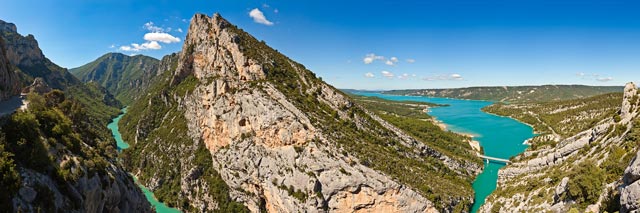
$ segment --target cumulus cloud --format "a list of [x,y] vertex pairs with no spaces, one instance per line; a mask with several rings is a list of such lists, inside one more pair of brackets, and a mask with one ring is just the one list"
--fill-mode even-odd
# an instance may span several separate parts
[[165,32],[165,29],[161,27],[156,26],[153,22],[148,22],[143,25],[143,28],[151,32]]
[[406,59],[406,62],[409,63],[414,63],[415,61],[415,59]]
[[579,72],[575,75],[581,79],[590,80],[595,80],[601,82],[606,82],[614,80],[614,78],[610,76],[602,77],[601,77],[602,75],[595,73],[589,73]]
[[180,42],[180,39],[171,35],[167,33],[156,32],[152,32],[150,33],[146,33],[144,36],[144,40],[149,41],[153,41],[167,43],[173,43]]
[[406,73],[402,73],[404,74],[398,76],[399,79],[405,80],[409,78],[410,76],[410,75]]
[[452,80],[463,80],[462,76],[459,74],[451,74],[450,77]]
[[375,76],[373,73],[369,72],[364,74],[366,78],[374,78]]
[[385,63],[386,65],[390,65],[391,66],[395,64],[390,60],[387,60]]
[[613,78],[611,77],[599,77],[601,78],[596,78],[597,81],[603,82],[607,82],[613,80]]
[[249,12],[249,16],[253,19],[254,22],[261,24],[263,24],[268,26],[272,26],[274,23],[268,20],[267,19],[263,13],[262,11],[261,11],[257,8],[254,9]]
[[374,62],[376,60],[384,60],[385,58],[384,56],[380,56],[373,53],[369,53],[371,54],[367,54],[363,59],[363,62],[366,64],[370,64]]
[[391,57],[390,60],[391,61],[395,63],[398,62],[398,58],[396,57]]
[[142,50],[158,50],[162,48],[162,46],[156,41],[150,41],[141,44],[133,43],[130,45],[125,45],[120,47],[119,49],[123,51],[138,52]]
[[382,76],[389,78],[393,78],[394,76],[394,74],[388,71],[381,71]]
[[455,73],[453,74],[449,74],[445,75],[443,74],[430,76],[422,78],[423,80],[428,81],[447,80],[464,80],[464,78],[459,74]]
[[182,33],[184,31],[180,28],[179,28],[175,31]]

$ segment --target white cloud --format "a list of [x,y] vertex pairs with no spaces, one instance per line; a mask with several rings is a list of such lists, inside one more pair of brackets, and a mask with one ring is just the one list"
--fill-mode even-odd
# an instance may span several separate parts
[[254,9],[249,12],[249,16],[253,19],[254,22],[261,24],[263,24],[268,26],[272,26],[274,23],[268,20],[267,19],[263,13],[257,8]]
[[410,75],[406,73],[403,74],[398,76],[398,78],[404,80],[408,79]]
[[144,35],[144,40],[149,41],[155,41],[159,42],[168,43],[180,42],[180,39],[171,35],[167,33],[153,32],[152,32]]
[[108,47],[111,49],[115,48],[117,46],[114,44],[112,44]]
[[390,66],[394,65],[394,62],[390,60],[387,60],[385,63],[385,64]]
[[391,61],[395,63],[398,62],[398,58],[396,57],[391,57],[390,60]]
[[376,60],[383,60],[385,59],[384,56],[379,56],[373,53],[369,53],[371,54],[367,54],[363,59],[363,62],[366,64],[370,64],[374,62]]
[[406,59],[406,62],[409,63],[414,63],[415,61],[415,59]]
[[366,78],[374,78],[375,76],[373,73],[369,72],[364,74]]
[[162,47],[158,42],[154,41],[151,41],[140,44],[134,43],[133,43],[130,45],[121,46],[119,49],[122,51],[133,52],[138,52],[142,50],[158,50],[162,48]]
[[164,31],[166,30],[161,27],[155,26],[153,22],[148,22],[143,25],[143,28],[151,32],[166,32]]
[[175,31],[182,33],[184,31],[180,28],[179,28]]
[[603,77],[601,78],[596,78],[597,81],[603,82],[607,82],[613,80],[613,77]]
[[263,3],[262,7],[264,8],[268,8],[271,6],[265,3]]
[[389,78],[393,78],[394,76],[394,74],[388,71],[381,71],[381,74],[385,77]]
[[462,76],[459,74],[453,73],[455,74],[443,75],[435,75],[427,77],[422,78],[422,80],[428,81],[445,80],[464,80]]
[[607,75],[602,75],[595,73],[589,73],[579,72],[575,75],[581,79],[588,80],[594,80],[602,82],[606,82],[614,80],[614,78],[610,76],[605,77],[601,77],[601,76],[605,76]]
[[122,51],[140,51],[138,50],[132,50],[134,49],[130,46],[121,46],[119,49]]
[[188,23],[188,20],[186,19],[182,19],[182,22],[187,23]]
[[459,74],[451,74],[450,78],[453,80],[463,80],[462,76]]

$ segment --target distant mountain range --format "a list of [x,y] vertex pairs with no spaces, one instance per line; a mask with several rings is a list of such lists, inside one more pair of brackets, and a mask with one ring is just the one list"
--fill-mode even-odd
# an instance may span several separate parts
[[486,100],[500,102],[529,102],[550,101],[565,100],[589,97],[602,94],[616,92],[622,92],[623,87],[619,86],[596,86],[574,85],[543,85],[541,86],[513,86],[491,87],[476,87],[445,89],[419,89],[382,91],[386,94],[418,96],[443,97],[450,98],[480,100]]
[[143,92],[143,89],[147,87],[152,78],[158,75],[157,71],[160,61],[154,58],[142,55],[129,56],[119,53],[109,53],[100,57],[94,61],[80,67],[71,69],[70,72],[84,82],[95,82],[105,88],[119,100],[127,105],[132,103],[135,98]]

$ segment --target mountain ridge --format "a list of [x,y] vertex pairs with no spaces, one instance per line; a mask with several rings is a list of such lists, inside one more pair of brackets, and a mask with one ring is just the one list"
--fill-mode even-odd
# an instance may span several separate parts
[[137,97],[148,85],[153,77],[159,74],[154,72],[157,70],[160,60],[147,56],[142,55],[128,56],[121,53],[108,53],[101,56],[95,60],[79,67],[70,69],[70,72],[84,82],[96,82],[101,86],[107,89],[110,93],[114,94],[117,99],[121,101],[126,105],[132,103]]
[[623,87],[611,86],[566,85],[541,85],[539,86],[501,86],[479,87],[450,88],[448,89],[424,89],[396,90],[382,91],[386,94],[440,97],[477,100],[484,100],[502,102],[517,102],[515,103],[531,102],[565,100],[588,97],[614,92],[622,92]]
[[[249,211],[354,211],[358,210],[379,211],[462,211],[469,208],[474,199],[470,181],[482,170],[481,160],[472,161],[451,157],[410,136],[352,101],[348,96],[317,78],[313,73],[225,20],[218,13],[211,17],[197,13],[192,19],[182,50],[171,68],[165,70],[148,94],[131,106],[121,121],[124,139],[131,142],[131,148],[125,151],[127,166],[134,174],[139,174],[140,181],[154,190],[159,198],[182,209],[198,208],[210,210],[230,208],[240,201]],[[207,155],[212,161],[186,159],[180,156]],[[206,193],[198,195],[188,189],[201,188]],[[463,184],[455,184],[446,178],[458,178]],[[401,171],[413,170],[420,175],[408,175]],[[216,184],[223,187],[217,192],[209,187]],[[156,162],[152,169],[143,165],[150,161]],[[160,159],[181,159],[178,163]],[[472,152],[469,145],[467,152]]]

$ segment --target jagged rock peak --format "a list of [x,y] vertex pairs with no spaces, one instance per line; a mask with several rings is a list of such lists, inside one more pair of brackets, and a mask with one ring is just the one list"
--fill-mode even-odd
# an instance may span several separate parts
[[[196,78],[201,80],[213,77],[221,77],[230,81],[230,86],[234,86],[241,81],[247,81],[265,79],[265,74],[263,68],[257,61],[248,57],[246,53],[247,49],[240,47],[242,37],[238,35],[239,30],[217,13],[212,17],[202,14],[196,14],[192,19],[179,62],[172,84],[176,83],[189,74],[193,74]],[[253,38],[243,38],[246,39],[255,39]]]
[[17,32],[17,28],[15,24],[6,22],[2,20],[0,20],[0,31],[4,31]]
[[637,97],[637,86],[632,82],[628,82],[625,86],[624,90],[623,101],[620,113],[621,119],[622,117],[624,121],[625,119],[626,118],[631,119],[632,116],[628,116],[633,113],[632,110],[632,106],[637,103],[633,103],[638,99],[633,97]]

